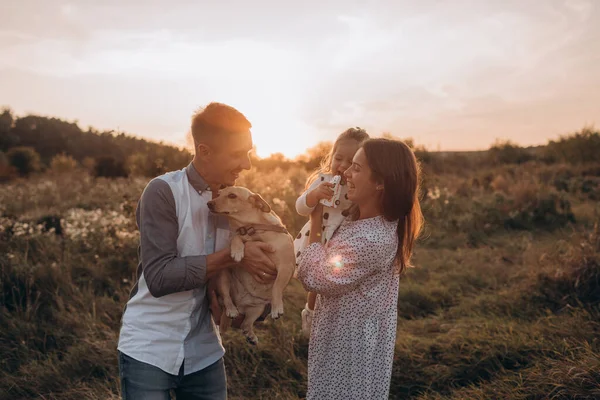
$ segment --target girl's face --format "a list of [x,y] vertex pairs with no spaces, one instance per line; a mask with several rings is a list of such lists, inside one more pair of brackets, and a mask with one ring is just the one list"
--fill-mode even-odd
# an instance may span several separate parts
[[339,141],[336,147],[334,154],[332,155],[331,170],[334,175],[341,175],[343,181],[344,179],[344,172],[352,165],[352,161],[354,156],[359,148],[359,142],[353,139],[345,139]]
[[372,172],[363,149],[359,149],[354,157],[352,165],[345,173],[346,180],[348,184],[348,199],[358,205],[366,204],[370,202],[379,195],[377,188],[377,184],[373,179]]

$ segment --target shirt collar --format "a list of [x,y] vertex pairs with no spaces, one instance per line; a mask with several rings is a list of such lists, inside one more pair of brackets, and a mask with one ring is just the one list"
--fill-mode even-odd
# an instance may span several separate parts
[[[186,167],[186,172],[189,182],[196,191],[201,194],[205,191],[211,191],[210,187],[204,179],[198,172],[194,166],[192,162]],[[227,185],[221,185],[220,189],[224,189]]]
[[196,191],[201,194],[205,191],[210,191],[210,187],[202,177],[197,171],[192,162],[186,167],[186,171],[187,177],[189,182]]

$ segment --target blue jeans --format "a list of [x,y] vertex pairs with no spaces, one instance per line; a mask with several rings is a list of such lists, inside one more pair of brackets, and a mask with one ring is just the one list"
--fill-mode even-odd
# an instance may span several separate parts
[[199,400],[204,399],[216,400],[227,399],[226,380],[225,368],[223,358],[204,369],[188,375],[184,375],[183,364],[178,375],[171,375],[157,367],[136,360],[124,354],[119,351],[119,367],[121,384],[122,400],[170,400],[170,389],[174,390],[178,400]]

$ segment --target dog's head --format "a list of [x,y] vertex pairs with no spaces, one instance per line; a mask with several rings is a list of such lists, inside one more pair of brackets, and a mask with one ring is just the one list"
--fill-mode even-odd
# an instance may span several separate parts
[[257,210],[267,213],[271,213],[271,208],[267,202],[258,194],[256,194],[245,188],[236,186],[232,186],[221,190],[218,197],[208,202],[208,206],[211,211],[215,213],[231,215],[253,212]]

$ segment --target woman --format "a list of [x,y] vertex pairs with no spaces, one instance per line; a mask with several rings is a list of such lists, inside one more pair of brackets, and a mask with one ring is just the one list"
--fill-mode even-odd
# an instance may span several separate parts
[[348,186],[348,198],[355,204],[347,217],[326,245],[320,243],[322,224],[321,213],[318,207],[311,215],[310,244],[302,254],[298,268],[298,277],[305,289],[318,294],[309,346],[307,399],[388,399],[397,324],[397,307],[399,276],[409,264],[413,247],[423,222],[418,196],[420,174],[416,158],[408,146],[402,142],[388,139],[368,139],[354,156],[352,165],[345,173]]

